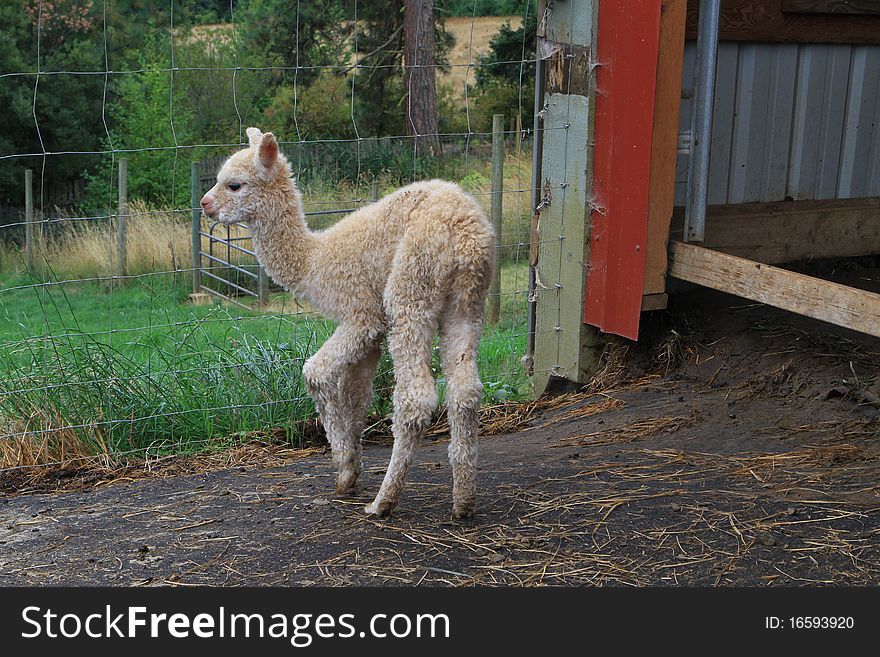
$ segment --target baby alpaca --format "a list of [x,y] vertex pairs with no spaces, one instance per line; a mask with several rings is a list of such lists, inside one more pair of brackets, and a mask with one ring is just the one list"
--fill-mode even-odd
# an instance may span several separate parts
[[248,128],[250,147],[233,154],[220,169],[216,184],[200,202],[206,215],[225,224],[244,223],[251,228],[255,252],[270,277],[338,323],[338,329],[303,367],[303,378],[323,421],[338,471],[337,492],[349,491],[361,473],[361,435],[371,398],[382,338],[387,335],[395,376],[393,431],[394,443],[389,465],[376,499],[364,510],[371,515],[386,516],[398,503],[416,446],[428,426],[437,404],[437,390],[430,368],[433,337],[439,328],[442,366],[447,379],[446,397],[451,436],[448,452],[453,471],[453,514],[456,518],[471,517],[475,509],[478,413],[483,393],[476,362],[484,302],[492,271],[493,228],[476,201],[454,184],[437,180],[411,184],[349,215],[327,230],[314,232],[306,225],[300,193],[274,135]]

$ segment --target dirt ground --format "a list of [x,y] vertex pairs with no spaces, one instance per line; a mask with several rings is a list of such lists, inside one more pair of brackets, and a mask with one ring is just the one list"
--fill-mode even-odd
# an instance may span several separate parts
[[[141,472],[63,491],[8,494],[0,500],[0,585],[743,585],[879,585],[880,579],[880,345],[878,341],[719,294],[689,293],[686,312],[658,313],[647,322],[657,337],[624,359],[624,342],[609,351],[605,370],[589,390],[567,393],[534,405],[486,411],[490,431],[519,426],[521,430],[482,438],[479,514],[472,522],[450,519],[450,476],[442,427],[421,450],[400,508],[385,522],[364,517],[362,509],[377,489],[390,453],[387,445],[367,447],[363,480],[353,497],[336,497],[329,455],[318,449],[298,451],[263,446],[207,472],[157,467],[150,477]],[[857,278],[866,273],[856,268],[843,273]]]

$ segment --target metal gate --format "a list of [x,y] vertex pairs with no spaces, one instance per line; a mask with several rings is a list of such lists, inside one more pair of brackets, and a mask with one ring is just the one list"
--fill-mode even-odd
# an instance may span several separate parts
[[[200,204],[201,198],[215,183],[217,173],[228,156],[224,155],[192,162],[192,242],[193,264],[193,293],[210,295],[248,309],[253,307],[243,302],[249,297],[257,300],[261,308],[269,303],[269,295],[273,287],[251,246],[251,236],[248,228],[245,224],[228,225],[215,221],[204,224]],[[348,214],[357,208],[305,212],[308,217]],[[374,183],[372,197],[376,201],[378,188]]]

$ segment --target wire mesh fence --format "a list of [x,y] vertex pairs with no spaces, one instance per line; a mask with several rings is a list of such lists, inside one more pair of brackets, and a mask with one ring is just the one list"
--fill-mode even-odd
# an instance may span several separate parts
[[[498,320],[486,326],[479,354],[487,404],[527,396],[527,378],[521,362],[526,347],[532,183],[535,5],[514,1],[519,15],[478,17],[478,3],[436,3],[436,135],[414,135],[403,107],[413,96],[406,87],[402,18],[379,2],[331,2],[321,9],[303,2],[192,2],[142,3],[27,0],[7,29],[17,50],[0,71],[0,95],[18,103],[0,127],[0,313],[0,475],[35,477],[92,463],[114,464],[127,457],[192,451],[281,432],[292,444],[304,439],[302,424],[315,413],[301,379],[301,366],[334,328],[286,291],[264,281],[244,227],[219,228],[201,217],[196,200],[225,156],[246,145],[245,128],[253,124],[277,134],[302,192],[310,228],[320,231],[353,210],[411,181],[432,177],[456,181],[490,212],[494,194],[500,206]],[[393,378],[386,355],[378,377],[372,415],[387,416]],[[496,154],[502,153],[503,175],[493,163],[492,120],[496,114]],[[430,151],[419,145],[426,136],[434,139]],[[444,383],[435,352],[435,366],[441,391]]]

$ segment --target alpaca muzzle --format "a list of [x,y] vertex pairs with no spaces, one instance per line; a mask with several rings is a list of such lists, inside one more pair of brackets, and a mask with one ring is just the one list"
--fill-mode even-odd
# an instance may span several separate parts
[[216,210],[213,205],[213,199],[207,194],[200,200],[200,205],[203,211],[206,216],[213,219],[216,214]]

